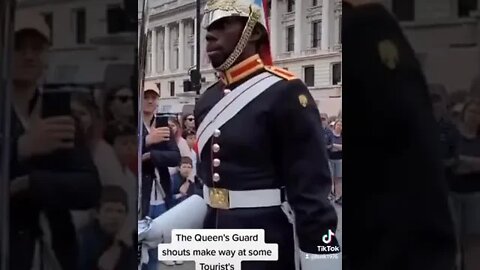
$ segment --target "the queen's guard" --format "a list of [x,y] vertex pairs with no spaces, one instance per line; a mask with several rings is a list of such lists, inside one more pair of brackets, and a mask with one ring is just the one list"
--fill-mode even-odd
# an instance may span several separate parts
[[[341,269],[341,258],[334,260],[311,260],[311,254],[321,253],[318,246],[325,246],[325,236],[332,236],[327,245],[339,248],[334,234],[337,226],[337,214],[327,198],[331,188],[331,179],[323,136],[323,130],[317,106],[305,84],[288,71],[271,65],[270,46],[263,2],[259,0],[209,0],[206,6],[202,23],[206,31],[206,50],[212,66],[220,75],[220,80],[206,91],[198,101],[195,108],[199,156],[198,175],[205,182],[203,200],[207,206],[202,205],[174,208],[152,223],[152,230],[146,234],[147,242],[154,238],[161,241],[169,238],[168,228],[176,228],[171,219],[175,216],[179,228],[184,228],[189,224],[202,224],[180,209],[186,209],[194,214],[207,213],[202,219],[203,228],[232,229],[265,229],[265,243],[277,243],[279,250],[278,261],[242,263],[242,270],[298,270],[301,263],[304,270]],[[339,249],[330,252],[339,256]],[[187,199],[183,204],[192,203]]]

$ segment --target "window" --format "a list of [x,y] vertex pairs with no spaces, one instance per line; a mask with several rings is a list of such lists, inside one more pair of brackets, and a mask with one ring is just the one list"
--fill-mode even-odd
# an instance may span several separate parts
[[127,27],[128,20],[125,12],[119,4],[113,4],[107,6],[107,33],[109,34],[113,34],[121,32],[125,32],[127,30],[128,26]]
[[158,58],[154,60],[158,61],[156,63],[156,71],[164,71],[164,45],[163,32],[159,29],[157,27],[156,36],[156,58]]
[[175,57],[174,62],[174,69],[178,69],[180,68],[179,61],[179,50],[178,45],[176,48],[175,46],[174,53]]
[[53,13],[46,13],[42,16],[44,16],[44,19],[49,28],[50,32],[50,34],[49,38],[51,43],[53,43]]
[[170,96],[173,96],[171,97],[175,96],[175,81],[171,81],[169,82],[170,92]]
[[291,12],[294,11],[295,7],[295,0],[287,0],[287,12]]
[[161,84],[162,83],[158,82],[154,84],[157,86],[157,87],[159,91],[159,99],[162,95],[162,91]]
[[314,7],[318,5],[318,1],[316,0],[312,0],[312,7]]
[[342,82],[342,68],[341,63],[333,63],[332,66],[332,84],[335,85],[336,85]]
[[342,17],[340,14],[339,19],[339,31],[338,29],[339,37],[338,35],[339,44],[343,43],[342,42]]
[[478,3],[477,0],[458,0],[458,16],[461,17],[468,17],[470,16],[470,12],[477,10]]
[[403,21],[413,21],[415,16],[415,1],[413,0],[392,0],[392,10],[393,12],[396,16],[398,20]]
[[291,26],[287,27],[287,52],[290,52],[294,50],[294,26]]
[[307,86],[312,87],[314,86],[314,80],[315,76],[314,71],[314,66],[308,66],[304,67],[304,81]]
[[195,46],[193,43],[190,47],[190,66],[194,66],[195,64]]
[[320,46],[321,42],[321,21],[315,21],[313,22],[312,23],[312,46],[310,47],[315,48],[316,48]]
[[86,42],[86,13],[85,9],[76,9],[73,11],[74,17],[75,42],[78,44],[85,44]]
[[152,33],[150,30],[147,34],[147,48],[146,61],[145,74],[151,74],[152,70]]

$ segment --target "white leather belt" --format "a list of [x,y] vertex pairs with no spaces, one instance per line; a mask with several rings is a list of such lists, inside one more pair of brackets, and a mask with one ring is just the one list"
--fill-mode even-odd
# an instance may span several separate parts
[[282,198],[281,189],[268,189],[252,190],[238,191],[208,187],[204,184],[203,189],[203,197],[207,204],[214,208],[224,209],[245,208],[254,208],[265,207],[280,206],[282,203]]

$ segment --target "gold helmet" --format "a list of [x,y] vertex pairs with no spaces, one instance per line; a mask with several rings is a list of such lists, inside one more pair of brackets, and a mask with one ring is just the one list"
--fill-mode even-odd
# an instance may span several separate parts
[[[216,69],[220,71],[224,71],[231,67],[244,50],[253,31],[254,27],[258,24],[262,26],[266,33],[268,33],[268,29],[267,20],[265,14],[266,0],[208,0],[204,10],[204,14],[202,22],[202,27],[207,28],[215,22],[223,18],[230,17],[243,17],[248,19],[239,41],[238,42],[234,50],[224,63],[217,68]],[[269,40],[267,37],[261,47],[260,52],[260,56],[266,65],[271,65],[272,63]]]

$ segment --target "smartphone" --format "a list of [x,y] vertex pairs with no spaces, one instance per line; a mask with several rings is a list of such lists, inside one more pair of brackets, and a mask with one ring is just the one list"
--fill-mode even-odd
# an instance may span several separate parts
[[168,124],[168,117],[163,115],[158,115],[155,119],[155,127],[157,128],[162,127],[166,127],[170,126]]
[[45,91],[42,95],[42,118],[45,118],[57,116],[66,116],[72,114],[71,105],[71,93],[66,91]]

